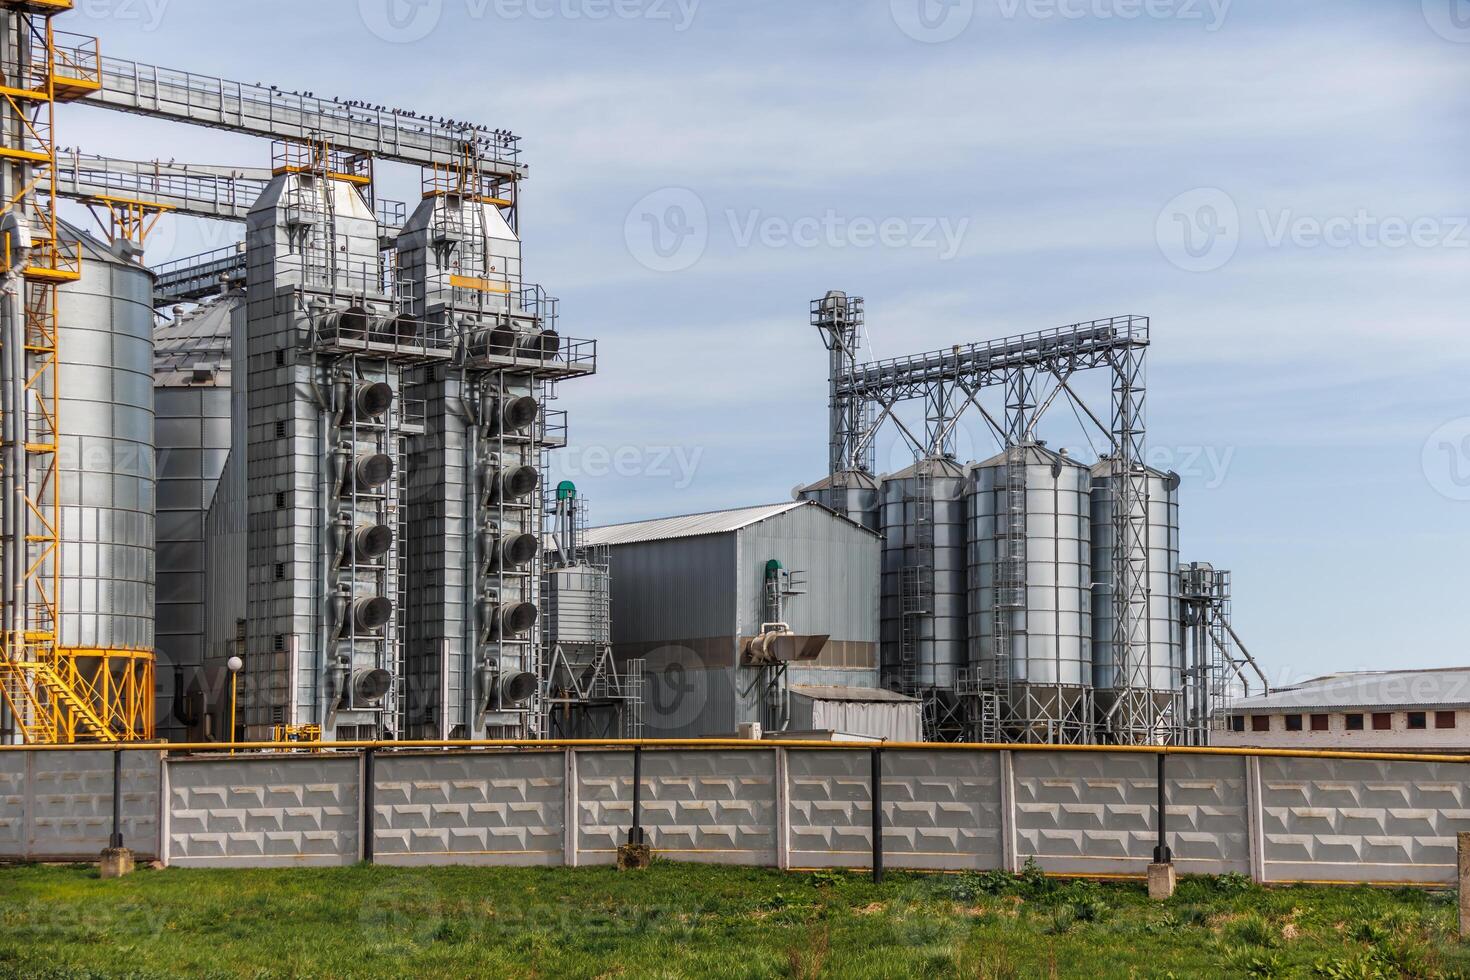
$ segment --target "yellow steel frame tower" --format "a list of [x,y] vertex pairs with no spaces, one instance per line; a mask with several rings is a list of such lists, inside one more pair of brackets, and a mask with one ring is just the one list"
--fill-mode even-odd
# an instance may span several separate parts
[[80,244],[59,238],[54,185],[56,158],[54,135],[56,103],[85,96],[100,89],[100,66],[95,39],[84,39],[59,47],[51,17],[72,8],[72,0],[0,0],[3,58],[0,68],[0,159],[4,197],[0,207],[0,266],[6,310],[0,352],[10,366],[1,409],[14,416],[5,420],[4,455],[7,522],[4,541],[8,593],[0,598],[0,690],[15,729],[27,743],[112,742],[151,738],[153,731],[153,655],[152,651],[65,649],[61,638],[61,534],[59,390],[59,288],[81,277]]

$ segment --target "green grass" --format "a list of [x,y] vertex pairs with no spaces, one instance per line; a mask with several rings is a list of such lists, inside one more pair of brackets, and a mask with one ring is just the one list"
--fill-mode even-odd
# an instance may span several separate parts
[[212,975],[216,976],[865,977],[1323,977],[1470,977],[1470,951],[1454,939],[1455,905],[1449,892],[1303,887],[1261,889],[1238,877],[1183,880],[1174,901],[1150,904],[1140,884],[1050,881],[1035,874],[891,875],[878,887],[857,873],[799,873],[658,863],[646,872],[619,873],[610,869],[349,869],[254,871],[144,870],[122,880],[102,881],[90,867],[20,867],[0,869],[0,974],[32,977]]

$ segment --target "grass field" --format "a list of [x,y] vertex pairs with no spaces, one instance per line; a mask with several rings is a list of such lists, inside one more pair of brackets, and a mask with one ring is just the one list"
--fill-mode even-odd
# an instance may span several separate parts
[[878,887],[856,873],[791,873],[657,863],[650,871],[621,874],[610,869],[393,869],[369,866],[332,870],[228,871],[146,870],[119,881],[101,881],[90,867],[20,867],[0,869],[0,974],[31,977],[156,976],[870,977],[1227,977],[1470,977],[1470,949],[1455,942],[1455,905],[1450,893],[1297,887],[1263,890],[1241,878],[1185,879],[1171,903],[1148,903],[1140,884],[1052,881],[1036,875],[891,875]]

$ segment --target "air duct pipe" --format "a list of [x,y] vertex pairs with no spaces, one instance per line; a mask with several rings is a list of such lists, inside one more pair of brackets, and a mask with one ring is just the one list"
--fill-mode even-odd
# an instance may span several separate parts
[[538,537],[529,533],[513,533],[501,536],[492,531],[484,531],[479,534],[479,543],[482,567],[486,573],[523,567],[535,559],[538,547]]
[[478,614],[481,630],[481,641],[486,642],[515,637],[529,632],[536,624],[539,614],[535,605],[523,602],[500,603],[489,599],[478,602]]
[[487,400],[485,411],[484,429],[487,437],[523,432],[534,424],[539,417],[541,408],[539,402],[529,395]]
[[348,448],[340,447],[334,455],[334,479],[338,496],[344,496],[349,490],[349,476],[358,491],[372,491],[386,484],[393,475],[394,465],[391,457],[382,453],[366,452],[353,456]]
[[336,625],[334,632],[335,639],[343,639],[350,629],[352,634],[371,634],[383,628],[393,615],[393,604],[390,599],[380,596],[367,596],[352,598],[345,596],[338,596],[333,599],[333,619]]
[[539,484],[539,473],[535,468],[527,465],[514,465],[503,469],[492,464],[486,464],[480,467],[480,490],[483,501],[487,506],[496,503],[513,502],[526,497],[535,491]]
[[337,564],[351,564],[371,561],[386,555],[394,543],[394,532],[390,526],[372,523],[363,523],[354,527],[346,521],[340,521],[333,526],[333,539],[337,556]]

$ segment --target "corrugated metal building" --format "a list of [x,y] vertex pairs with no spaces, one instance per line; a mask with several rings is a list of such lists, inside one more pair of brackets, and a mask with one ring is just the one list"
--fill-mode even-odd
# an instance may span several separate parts
[[[881,539],[876,533],[812,501],[791,502],[589,529],[586,544],[610,548],[613,650],[619,663],[641,658],[646,661],[645,730],[650,737],[708,737],[732,735],[740,724],[756,722],[773,731],[795,722],[784,715],[794,699],[776,697],[772,685],[774,669],[743,666],[744,647],[771,619],[767,583],[774,567],[783,572],[782,618],[799,637],[829,637],[816,660],[791,664],[780,689],[800,687],[877,689],[879,677],[879,574]],[[875,717],[909,710],[904,701],[874,700],[868,714]],[[898,725],[881,719],[872,734],[889,735]]]

